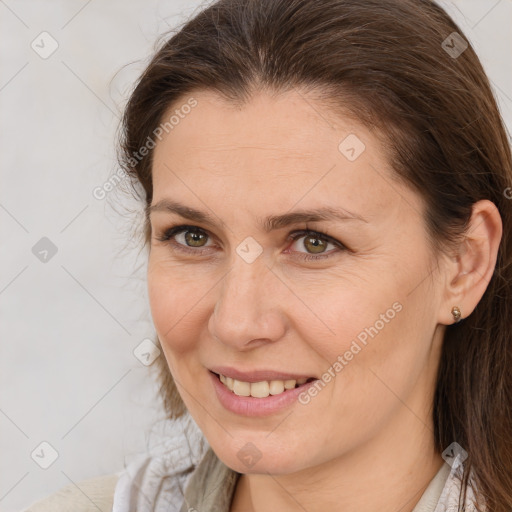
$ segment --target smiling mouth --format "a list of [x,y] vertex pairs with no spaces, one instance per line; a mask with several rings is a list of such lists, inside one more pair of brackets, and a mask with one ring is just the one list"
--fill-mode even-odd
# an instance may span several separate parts
[[212,372],[219,379],[222,384],[236,395],[241,396],[259,398],[265,398],[272,395],[272,396],[279,395],[313,381],[318,380],[312,377],[308,378],[284,380],[275,380],[255,382],[247,382],[241,381]]

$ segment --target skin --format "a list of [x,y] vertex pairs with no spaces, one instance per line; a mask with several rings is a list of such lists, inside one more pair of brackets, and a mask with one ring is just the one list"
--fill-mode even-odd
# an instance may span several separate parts
[[[382,147],[374,134],[353,120],[333,115],[319,103],[295,91],[273,96],[259,91],[244,108],[236,108],[209,90],[193,94],[199,104],[156,145],[153,164],[154,204],[166,197],[215,216],[215,228],[161,210],[150,214],[152,233],[147,276],[151,312],[164,354],[187,408],[220,459],[240,474],[230,512],[297,511],[411,511],[444,461],[434,448],[431,409],[444,326],[453,322],[451,308],[457,304],[466,318],[481,298],[493,273],[502,228],[499,212],[489,200],[475,204],[467,240],[451,255],[434,254],[427,239],[422,198],[413,190],[393,180]],[[372,325],[397,301],[403,307],[307,405],[296,403],[272,415],[252,419],[225,410],[216,397],[207,368],[219,364],[247,371],[261,368],[306,374],[319,378],[347,349],[360,332]],[[301,256],[318,254],[304,236],[294,241],[286,240],[290,234],[307,228],[303,223],[266,233],[258,221],[269,215],[323,206],[342,207],[366,219],[310,222],[307,229],[329,235],[349,248],[345,251],[330,243],[323,250],[331,256],[318,261],[303,261]],[[157,238],[172,226],[195,225],[205,235],[199,245],[190,245],[183,232],[173,237],[176,244],[202,253],[184,253]],[[355,134],[367,147],[355,161],[349,161],[337,148],[348,134]],[[250,265],[236,253],[237,246],[249,235],[256,240],[264,251]],[[236,455],[250,441],[262,455],[250,469]]]

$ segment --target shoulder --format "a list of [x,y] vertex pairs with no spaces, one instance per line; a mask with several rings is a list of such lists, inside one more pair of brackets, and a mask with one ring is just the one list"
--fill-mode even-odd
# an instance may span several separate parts
[[81,481],[76,484],[67,485],[51,495],[35,502],[21,512],[55,512],[72,510],[75,512],[111,512],[113,503],[114,492],[119,476],[118,474],[111,474]]

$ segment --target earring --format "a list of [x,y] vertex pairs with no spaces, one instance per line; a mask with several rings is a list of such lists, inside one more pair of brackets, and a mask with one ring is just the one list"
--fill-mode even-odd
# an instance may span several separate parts
[[462,318],[461,312],[458,306],[454,306],[451,311],[452,314],[454,318],[454,323],[458,323]]

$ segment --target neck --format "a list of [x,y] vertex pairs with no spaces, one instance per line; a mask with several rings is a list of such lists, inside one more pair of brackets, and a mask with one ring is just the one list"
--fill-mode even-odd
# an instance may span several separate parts
[[405,406],[388,428],[362,446],[320,465],[284,475],[258,474],[242,474],[239,478],[231,506],[230,512],[264,512],[269,510],[321,512],[328,510],[342,510],[346,512],[397,512],[411,512],[432,479],[444,463],[440,454],[435,451],[431,424],[426,425]]

